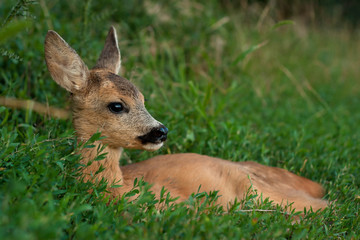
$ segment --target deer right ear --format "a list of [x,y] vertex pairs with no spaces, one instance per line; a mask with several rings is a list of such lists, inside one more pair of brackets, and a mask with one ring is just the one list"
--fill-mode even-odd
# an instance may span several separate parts
[[54,31],[49,30],[46,36],[45,43],[45,58],[48,69],[52,77],[60,86],[64,88],[68,91],[72,93],[80,92],[86,87],[87,81],[89,74],[89,70],[85,64],[76,52]]
[[97,62],[95,67],[94,68],[106,69],[116,74],[118,74],[119,71],[121,66],[121,56],[118,44],[117,36],[115,28],[111,26],[106,39],[105,45]]

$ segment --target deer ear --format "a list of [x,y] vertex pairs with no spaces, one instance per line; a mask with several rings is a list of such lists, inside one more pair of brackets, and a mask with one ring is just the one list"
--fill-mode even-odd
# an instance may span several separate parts
[[89,74],[89,70],[85,64],[76,52],[54,31],[49,30],[46,36],[45,43],[45,58],[48,69],[52,77],[60,86],[64,88],[68,91],[72,93],[79,92],[83,90],[86,86]]
[[107,69],[116,74],[118,74],[119,71],[121,66],[121,56],[120,51],[118,47],[118,43],[116,31],[114,27],[112,26],[109,31],[106,40],[105,45],[97,62],[94,68],[103,68]]

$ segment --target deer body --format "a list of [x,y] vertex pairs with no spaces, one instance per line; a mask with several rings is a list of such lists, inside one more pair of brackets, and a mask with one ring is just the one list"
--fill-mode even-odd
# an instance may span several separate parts
[[[236,199],[242,199],[250,187],[256,189],[263,198],[269,198],[277,204],[293,203],[293,207],[300,211],[311,207],[315,210],[327,207],[327,202],[321,199],[324,191],[320,185],[307,179],[291,173],[283,169],[265,166],[254,162],[232,162],[217,158],[192,153],[161,155],[142,162],[120,167],[119,161],[123,148],[153,150],[160,149],[167,136],[167,128],[151,116],[147,111],[144,105],[144,97],[131,82],[117,75],[120,67],[120,52],[118,48],[116,32],[112,26],[107,37],[105,46],[95,67],[90,71],[74,50],[55,32],[49,30],[45,42],[45,56],[48,68],[54,80],[61,86],[72,93],[73,121],[79,140],[84,141],[88,140],[95,132],[100,131],[105,138],[95,144],[105,144],[106,158],[100,161],[94,161],[83,170],[84,180],[90,180],[94,173],[103,165],[104,169],[96,178],[104,178],[110,183],[122,184],[122,188],[108,188],[114,197],[121,195],[132,189],[135,178],[142,179],[152,184],[152,190],[158,198],[161,190],[164,186],[173,197],[179,197],[178,201],[184,201],[201,186],[200,191],[219,191],[218,203],[225,207]],[[86,164],[97,156],[96,147],[81,149],[82,163]]]

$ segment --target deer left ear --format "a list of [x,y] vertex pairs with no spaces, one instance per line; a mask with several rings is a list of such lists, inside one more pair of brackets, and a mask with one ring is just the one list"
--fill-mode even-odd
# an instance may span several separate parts
[[115,28],[112,26],[109,31],[106,40],[105,45],[97,62],[94,68],[104,68],[116,74],[118,74],[119,71],[121,66],[121,56],[118,44],[117,36]]
[[52,77],[57,83],[68,91],[72,93],[76,93],[81,92],[85,89],[88,81],[89,71],[87,67],[78,54],[54,31],[49,30],[47,34],[45,40],[45,58],[47,65],[49,71]]

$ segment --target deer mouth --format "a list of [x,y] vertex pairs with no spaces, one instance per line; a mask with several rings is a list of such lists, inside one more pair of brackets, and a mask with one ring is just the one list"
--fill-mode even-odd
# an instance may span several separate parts
[[163,146],[163,142],[156,144],[152,143],[148,143],[144,145],[143,144],[143,149],[147,151],[155,151],[159,149]]

